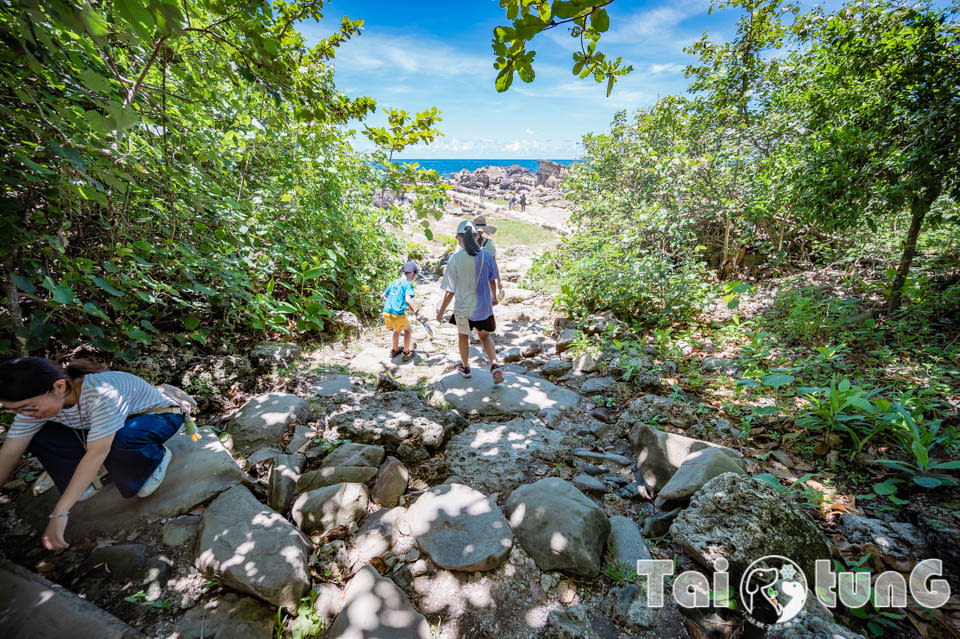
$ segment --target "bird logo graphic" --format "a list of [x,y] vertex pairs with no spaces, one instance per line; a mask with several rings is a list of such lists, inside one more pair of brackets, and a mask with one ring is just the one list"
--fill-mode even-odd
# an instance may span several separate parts
[[769,555],[761,558],[751,563],[741,578],[740,589],[741,599],[749,620],[756,625],[766,627],[784,623],[796,617],[803,609],[808,592],[807,582],[803,572],[798,565],[788,558],[777,555]]

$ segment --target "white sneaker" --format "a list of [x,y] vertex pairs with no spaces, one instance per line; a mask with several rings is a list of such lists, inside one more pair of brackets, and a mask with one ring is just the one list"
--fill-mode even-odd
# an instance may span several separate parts
[[163,481],[170,461],[172,457],[172,452],[164,445],[163,447],[165,451],[163,459],[151,475],[146,481],[138,492],[136,496],[143,498],[150,496],[157,490]]
[[79,498],[77,502],[82,502],[87,500],[98,494],[103,487],[102,478],[106,475],[106,471],[104,467],[101,467],[93,481]]

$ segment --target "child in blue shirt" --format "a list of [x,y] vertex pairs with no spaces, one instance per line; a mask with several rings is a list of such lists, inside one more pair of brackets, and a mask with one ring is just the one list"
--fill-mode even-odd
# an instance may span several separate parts
[[416,262],[411,260],[402,265],[400,276],[389,285],[382,295],[384,299],[383,316],[386,328],[393,331],[391,354],[391,359],[402,353],[399,347],[399,338],[402,333],[404,339],[403,360],[410,360],[414,354],[410,348],[412,331],[406,316],[408,306],[419,320],[419,313],[412,300],[415,296],[414,281],[419,272],[419,268]]

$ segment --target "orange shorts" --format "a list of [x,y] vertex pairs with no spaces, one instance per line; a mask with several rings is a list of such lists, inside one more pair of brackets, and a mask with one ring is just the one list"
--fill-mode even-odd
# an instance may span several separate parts
[[384,320],[386,329],[396,331],[398,331],[409,327],[409,322],[406,315],[397,315],[389,313],[383,313]]

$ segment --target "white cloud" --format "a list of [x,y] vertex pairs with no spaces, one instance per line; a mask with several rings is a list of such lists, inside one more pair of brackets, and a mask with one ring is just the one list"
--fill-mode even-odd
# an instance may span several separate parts
[[470,76],[490,76],[490,56],[467,53],[440,40],[376,34],[365,34],[341,46],[337,56],[337,70],[359,72],[384,71],[396,76],[415,75],[426,77],[446,78]]
[[532,129],[527,128],[526,130],[525,128],[525,133],[532,136],[534,133]]
[[672,63],[666,64],[652,64],[650,67],[650,73],[655,74],[667,73],[674,74],[682,73],[686,70],[683,65]]

